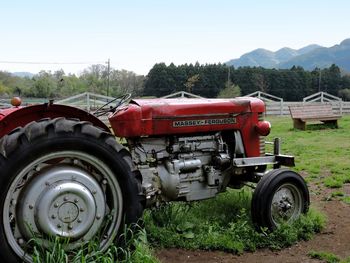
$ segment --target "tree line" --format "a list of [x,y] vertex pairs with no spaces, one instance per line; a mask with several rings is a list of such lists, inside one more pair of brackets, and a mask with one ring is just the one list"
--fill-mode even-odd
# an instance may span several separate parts
[[90,92],[107,95],[107,88],[110,96],[116,96],[127,93],[131,93],[137,96],[141,96],[142,94],[145,76],[138,75],[131,71],[110,69],[109,74],[109,89],[108,86],[108,71],[106,65],[93,65],[86,69],[78,76],[74,74],[67,74],[62,70],[52,72],[50,71],[42,71],[32,77],[19,77],[7,72],[0,72],[0,96],[5,97],[18,96],[38,98],[63,98],[85,92]]
[[88,91],[106,95],[108,88],[110,96],[116,96],[127,93],[132,93],[134,97],[149,96],[159,97],[183,90],[205,97],[231,97],[248,94],[257,91],[262,91],[282,98],[287,101],[299,101],[303,98],[319,91],[324,91],[350,101],[350,76],[341,74],[339,67],[335,65],[322,69],[316,68],[312,71],[307,71],[300,67],[293,67],[289,69],[267,69],[259,67],[243,67],[237,68],[229,67],[224,64],[186,64],[177,66],[172,63],[168,65],[161,63],[156,63],[146,76],[138,75],[131,71],[110,69],[109,74],[109,89],[108,85],[108,71],[106,65],[93,65],[86,69],[78,76],[74,74],[65,74],[62,69],[54,72],[42,71],[32,77],[17,77],[7,72],[0,72],[0,97],[10,97],[16,95],[25,97],[56,98],[62,98]]
[[178,91],[183,90],[206,97],[216,97],[225,90],[232,89],[232,86],[239,87],[242,96],[258,91],[265,92],[282,98],[287,101],[299,101],[303,98],[319,91],[324,91],[336,96],[340,96],[348,100],[350,99],[350,75],[342,75],[339,67],[335,65],[322,69],[316,68],[312,71],[307,71],[300,67],[293,67],[290,69],[268,69],[260,67],[238,67],[240,68],[229,67],[224,64],[211,64],[207,65],[193,64],[186,64],[178,66],[171,64],[168,66],[163,63],[155,64],[150,71],[145,81],[144,90],[144,95],[163,96]]

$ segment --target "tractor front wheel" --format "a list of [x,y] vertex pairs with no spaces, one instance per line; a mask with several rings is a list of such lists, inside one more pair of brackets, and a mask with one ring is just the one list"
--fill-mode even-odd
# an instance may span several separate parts
[[308,211],[309,203],[309,194],[307,186],[303,178],[298,174],[292,171],[285,169],[277,169],[269,172],[259,181],[253,195],[251,209],[252,218],[253,222],[257,228],[266,227],[271,230],[276,228],[283,223],[289,223],[297,219]]
[[49,249],[53,236],[65,238],[69,243],[65,250],[72,250],[80,247],[87,242],[96,242],[101,250],[106,250],[118,235],[125,224],[135,223],[141,215],[143,210],[141,188],[141,181],[137,173],[133,172],[132,163],[128,152],[117,143],[114,136],[93,126],[89,123],[71,119],[59,118],[32,122],[23,128],[19,128],[0,139],[0,223],[0,257],[7,262],[32,261],[33,247],[33,242]]

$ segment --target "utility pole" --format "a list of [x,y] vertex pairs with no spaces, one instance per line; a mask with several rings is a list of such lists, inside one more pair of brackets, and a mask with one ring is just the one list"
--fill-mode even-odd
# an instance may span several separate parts
[[321,78],[322,72],[320,67],[319,72],[319,79],[318,83],[319,81],[318,85],[319,83],[318,88],[318,92],[322,91],[321,90]]
[[107,63],[106,61],[107,65],[107,96],[109,96],[110,82],[110,59],[108,59]]
[[228,89],[230,85],[230,66],[228,66],[228,74],[227,85]]

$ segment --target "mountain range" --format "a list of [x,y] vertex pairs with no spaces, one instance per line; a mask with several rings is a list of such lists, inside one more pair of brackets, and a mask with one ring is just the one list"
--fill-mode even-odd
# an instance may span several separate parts
[[14,76],[21,77],[25,77],[32,78],[35,74],[28,72],[12,72],[11,74]]
[[290,68],[293,66],[300,66],[308,70],[312,70],[317,67],[322,68],[328,67],[335,64],[345,71],[350,73],[350,38],[342,41],[341,43],[328,48],[315,44],[309,45],[300,49],[294,49],[286,47],[280,49],[275,52],[260,48],[252,51],[241,56],[240,58],[231,60],[225,63],[228,65],[232,65],[236,67],[250,66],[253,67],[278,68],[282,69],[286,68]]

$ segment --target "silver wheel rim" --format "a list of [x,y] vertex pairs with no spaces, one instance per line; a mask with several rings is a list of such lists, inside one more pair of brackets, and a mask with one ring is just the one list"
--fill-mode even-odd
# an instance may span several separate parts
[[285,183],[280,186],[275,192],[272,199],[271,206],[271,217],[274,225],[278,226],[282,223],[291,222],[299,218],[302,213],[303,201],[301,190],[293,184]]
[[[27,243],[33,236],[40,239],[44,247],[49,245],[48,237],[57,235],[68,238],[70,242],[67,250],[73,249],[92,239],[99,237],[100,249],[104,250],[110,245],[119,229],[122,217],[122,193],[118,182],[114,174],[106,164],[97,158],[89,154],[77,151],[57,151],[41,157],[30,163],[15,177],[10,186],[4,203],[3,218],[5,234],[8,242],[13,251],[27,262],[31,262],[31,256],[25,253],[27,249]],[[104,231],[101,233],[102,227]]]

